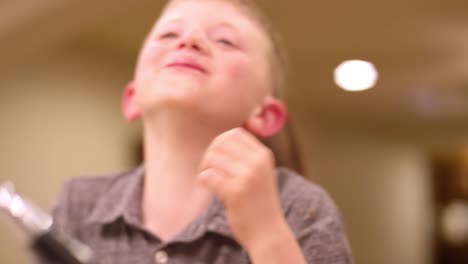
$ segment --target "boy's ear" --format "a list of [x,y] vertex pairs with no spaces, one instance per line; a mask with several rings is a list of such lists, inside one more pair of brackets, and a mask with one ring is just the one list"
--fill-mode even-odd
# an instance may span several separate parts
[[137,108],[135,102],[134,93],[135,95],[135,85],[133,81],[128,84],[127,85],[124,92],[122,100],[122,106],[121,104],[123,114],[125,119],[128,121],[133,121],[139,118],[140,117],[140,113]]
[[256,136],[263,138],[267,138],[273,136],[279,132],[283,128],[286,123],[288,119],[288,113],[285,105],[279,100],[271,96],[265,98],[263,105],[256,110],[249,118],[244,125],[245,128]]

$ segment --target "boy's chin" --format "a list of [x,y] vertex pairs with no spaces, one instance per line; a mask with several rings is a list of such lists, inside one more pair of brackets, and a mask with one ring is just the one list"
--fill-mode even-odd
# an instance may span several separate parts
[[141,102],[140,107],[142,113],[146,114],[157,115],[166,114],[174,116],[174,117],[180,114],[182,116],[199,116],[204,115],[205,110],[203,105],[203,101],[195,96],[183,95],[171,93],[172,94],[160,94],[155,96],[151,96],[154,98],[145,98],[144,102]]
[[[179,120],[195,121],[195,123],[201,124],[205,124],[208,126],[212,126],[229,129],[235,127],[242,126],[245,121],[241,116],[234,116],[230,113],[225,113],[222,108],[217,110],[209,108],[203,104],[203,101],[185,100],[179,100],[179,98],[165,98],[164,100],[160,99],[152,102],[148,102],[145,106],[142,107],[142,111],[143,115],[155,117],[160,117],[164,116],[169,118],[174,121]],[[191,121],[186,123],[192,123]]]
[[149,89],[148,89],[141,94],[140,99],[145,106],[152,105],[158,108],[167,105],[171,106],[173,105],[178,106],[191,105],[195,103],[203,96],[198,88],[191,86],[191,87],[187,85],[183,86],[179,85],[161,84],[155,84]]
[[153,86],[165,90],[177,90],[186,91],[199,90],[205,85],[205,81],[201,78],[200,79],[199,73],[181,74],[176,74],[173,72],[165,72],[156,77],[158,78],[153,80]]

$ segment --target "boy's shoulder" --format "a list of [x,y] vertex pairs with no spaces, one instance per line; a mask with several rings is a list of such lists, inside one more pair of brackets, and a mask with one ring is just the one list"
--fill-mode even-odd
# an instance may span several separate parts
[[283,207],[289,207],[287,206],[294,202],[296,203],[302,201],[310,203],[317,203],[324,199],[331,199],[326,191],[322,187],[301,175],[287,168],[283,167],[277,168],[278,182],[278,187],[280,194],[281,199]]
[[139,182],[142,171],[142,166],[138,168],[120,172],[103,174],[92,176],[83,176],[70,179],[65,182],[58,200],[52,211],[54,218],[60,218],[79,221],[83,221],[85,217],[89,216],[96,206],[103,205],[99,207],[113,206],[111,201],[115,201],[122,195],[129,190],[129,187]]
[[282,209],[287,220],[296,235],[300,234],[304,228],[312,224],[316,224],[322,221],[329,221],[341,225],[341,215],[335,203],[326,190],[317,184],[309,180],[293,171],[286,168],[277,168],[278,184]]
[[93,175],[85,175],[67,180],[64,185],[64,189],[74,192],[82,194],[86,194],[84,198],[92,200],[100,196],[108,191],[114,187],[124,185],[138,174],[138,171],[142,168],[138,167],[133,169],[110,173]]

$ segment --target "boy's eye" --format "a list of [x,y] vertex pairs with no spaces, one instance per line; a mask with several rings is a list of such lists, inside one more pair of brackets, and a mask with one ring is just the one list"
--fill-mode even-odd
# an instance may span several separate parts
[[231,41],[225,38],[220,38],[216,40],[216,42],[227,46],[234,47],[235,47],[235,44]]
[[161,39],[174,38],[178,37],[178,34],[174,32],[169,32],[162,34],[160,37]]

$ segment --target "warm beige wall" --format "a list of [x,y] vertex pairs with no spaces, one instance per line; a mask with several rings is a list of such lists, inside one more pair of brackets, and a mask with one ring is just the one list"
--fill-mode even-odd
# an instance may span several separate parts
[[[49,56],[47,60],[39,62],[34,66],[22,70],[20,74],[0,83],[2,94],[0,106],[0,117],[2,121],[0,162],[2,166],[0,181],[8,179],[15,181],[19,190],[44,207],[49,207],[56,196],[64,179],[83,174],[111,171],[130,166],[131,149],[136,132],[135,126],[130,127],[122,121],[119,111],[121,88],[130,77],[132,65],[127,61],[120,61],[114,57],[98,56],[85,50],[72,49]],[[308,154],[308,166],[312,171],[313,178],[327,188],[342,208],[357,262],[361,264],[387,263],[414,264],[429,264],[430,224],[429,186],[425,156],[417,147],[393,142],[388,144],[384,138],[375,138],[349,133],[345,130],[330,128],[312,128],[303,126],[301,135]],[[0,263],[27,263],[27,259],[13,234],[1,221],[0,226]]]
[[[130,166],[135,136],[135,125],[131,126],[126,124],[121,117],[119,109],[121,89],[129,77],[131,65],[124,64],[116,59],[106,58],[75,49],[51,55],[34,65],[20,71],[17,76],[11,76],[0,84],[2,95],[0,99],[1,140],[0,162],[2,170],[0,181],[11,180],[15,182],[18,190],[44,207],[50,207],[60,188],[62,182],[67,178],[79,175],[117,170]],[[27,258],[16,239],[4,224],[2,216],[0,224],[0,263],[27,263]]]
[[362,134],[351,128],[335,128],[315,127],[309,129],[308,133],[302,134],[302,138],[307,138],[308,143],[307,148],[310,176],[330,192],[340,207],[344,216],[355,257],[356,263],[365,264],[377,263],[382,264],[431,264],[431,231],[432,225],[431,186],[428,161],[425,153],[419,147],[371,134]]

